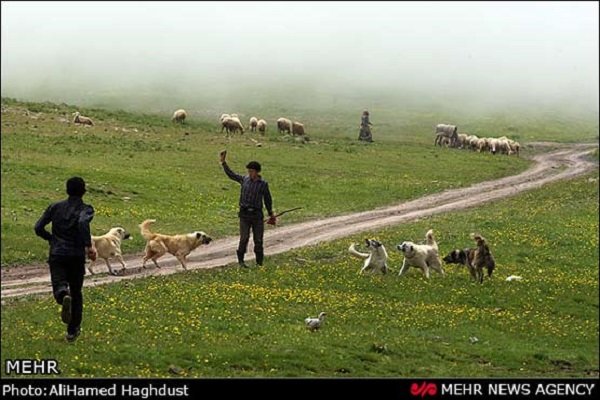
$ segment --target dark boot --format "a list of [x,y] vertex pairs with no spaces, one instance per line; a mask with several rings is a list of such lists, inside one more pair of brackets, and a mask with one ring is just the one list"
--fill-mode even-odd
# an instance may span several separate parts
[[260,251],[259,252],[255,252],[256,259],[256,263],[258,266],[262,266],[263,264],[264,256],[264,252]]
[[240,267],[248,268],[244,261],[244,255],[245,253],[238,250],[237,252],[238,262]]

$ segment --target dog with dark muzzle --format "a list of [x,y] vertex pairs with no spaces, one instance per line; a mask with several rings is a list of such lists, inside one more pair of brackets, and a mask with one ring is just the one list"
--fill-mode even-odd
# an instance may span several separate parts
[[139,225],[141,234],[147,241],[145,249],[145,254],[143,258],[142,267],[146,269],[146,262],[151,258],[157,268],[160,268],[156,260],[167,253],[174,255],[181,264],[183,268],[187,270],[186,258],[193,250],[202,245],[207,245],[213,240],[207,234],[201,231],[196,231],[187,234],[169,235],[152,232],[150,228],[151,224],[155,222],[152,218],[144,221]]

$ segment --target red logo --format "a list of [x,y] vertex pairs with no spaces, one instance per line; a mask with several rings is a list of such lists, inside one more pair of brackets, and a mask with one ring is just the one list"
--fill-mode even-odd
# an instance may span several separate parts
[[437,384],[433,383],[422,382],[422,384],[413,383],[411,386],[411,394],[416,397],[420,395],[423,399],[426,396],[437,396]]

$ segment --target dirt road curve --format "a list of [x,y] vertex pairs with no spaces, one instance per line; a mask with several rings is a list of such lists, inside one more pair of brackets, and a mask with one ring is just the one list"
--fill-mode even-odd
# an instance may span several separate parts
[[[523,173],[493,181],[478,183],[466,188],[449,190],[396,205],[364,212],[296,224],[267,230],[265,234],[265,254],[270,255],[280,253],[293,249],[336,239],[357,233],[397,224],[440,213],[456,211],[514,195],[527,190],[538,188],[547,183],[580,175],[598,167],[595,163],[585,159],[585,155],[596,149],[597,145],[589,144],[568,145],[563,149],[533,156],[535,164]],[[1,289],[1,298],[7,298],[39,293],[50,293],[51,290],[47,265],[39,264],[2,270]],[[169,255],[160,259],[161,269],[150,267],[142,270],[140,253],[126,257],[128,268],[121,276],[110,276],[106,274],[108,268],[100,262],[95,264],[96,276],[86,276],[85,286],[94,286],[128,279],[141,278],[153,275],[168,275],[184,271],[177,260]],[[235,252],[237,245],[237,236],[213,241],[209,246],[202,246],[189,256],[188,270],[224,266],[236,261]],[[248,253],[249,260],[254,254]]]

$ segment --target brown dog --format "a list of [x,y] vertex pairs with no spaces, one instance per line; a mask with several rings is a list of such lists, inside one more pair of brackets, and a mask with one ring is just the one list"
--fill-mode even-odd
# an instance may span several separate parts
[[486,267],[490,278],[495,268],[495,261],[487,243],[485,238],[478,234],[472,234],[472,238],[476,241],[477,247],[469,252],[468,257],[468,266],[472,275],[479,283],[483,283],[483,268]]
[[180,262],[183,268],[187,270],[185,258],[196,248],[203,244],[208,244],[213,240],[207,234],[201,231],[196,231],[188,234],[172,235],[167,235],[156,233],[150,231],[150,226],[155,220],[148,219],[139,225],[142,235],[147,241],[145,249],[145,253],[142,266],[144,269],[147,260],[152,259],[157,268],[160,268],[156,260],[168,252],[176,257]]

